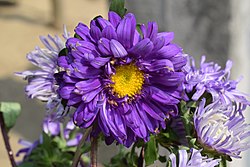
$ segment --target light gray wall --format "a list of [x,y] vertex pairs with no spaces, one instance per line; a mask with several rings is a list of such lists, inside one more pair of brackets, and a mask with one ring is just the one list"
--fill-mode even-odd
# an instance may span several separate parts
[[175,32],[175,42],[180,44],[186,53],[187,53],[198,58],[202,55],[207,55],[209,60],[215,60],[222,65],[225,63],[228,57],[230,35],[229,34],[229,22],[231,17],[230,8],[230,1],[226,0],[177,0],[127,0],[126,3],[128,10],[136,14],[137,20],[139,20],[143,23],[145,23],[149,20],[157,21],[159,25],[161,31],[171,31]]

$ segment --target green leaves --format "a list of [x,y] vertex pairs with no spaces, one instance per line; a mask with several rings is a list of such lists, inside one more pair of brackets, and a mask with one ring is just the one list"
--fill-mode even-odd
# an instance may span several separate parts
[[19,103],[9,102],[1,102],[0,105],[0,110],[3,114],[4,122],[7,129],[8,130],[9,130],[14,126],[19,115],[20,115],[21,107]]
[[152,135],[150,138],[150,141],[145,144],[145,160],[146,166],[153,164],[158,158],[158,144],[157,144],[155,136]]
[[[55,138],[52,136],[47,135],[49,134],[43,133],[42,136],[42,143],[40,143],[34,148],[33,149],[29,156],[27,156],[24,160],[19,166],[20,167],[30,167],[30,163],[32,166],[41,167],[49,166],[60,167],[66,167],[71,166],[74,155],[74,153],[76,149],[75,147],[68,147],[64,141],[58,137],[59,138]],[[90,149],[90,145],[86,143],[82,148],[82,153],[87,153]],[[88,166],[89,160],[86,156],[82,155],[81,160],[81,162]]]
[[124,16],[127,10],[125,7],[125,1],[123,0],[111,0],[111,2],[110,6],[109,11],[113,11],[120,15],[122,17]]

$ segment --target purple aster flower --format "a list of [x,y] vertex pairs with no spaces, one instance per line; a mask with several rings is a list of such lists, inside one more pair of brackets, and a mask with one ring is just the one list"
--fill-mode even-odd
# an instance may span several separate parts
[[64,48],[65,44],[65,40],[69,38],[65,27],[64,30],[64,39],[62,39],[57,36],[51,37],[53,36],[48,35],[48,38],[44,37],[40,37],[41,42],[44,44],[45,48],[36,47],[34,50],[27,54],[27,59],[34,65],[40,68],[38,70],[19,72],[15,74],[19,76],[28,81],[28,85],[24,88],[26,93],[29,98],[36,98],[42,101],[48,102],[46,107],[49,112],[53,111],[57,111],[59,115],[63,113],[64,109],[61,103],[61,99],[59,99],[56,92],[57,88],[55,79],[54,78],[54,74],[58,71],[57,64],[58,55],[60,51]]
[[[197,150],[193,148],[191,150],[191,156],[189,156],[186,150],[180,150],[178,151],[178,155],[179,163],[177,160],[176,155],[172,153],[172,154],[169,155],[169,157],[171,160],[172,167],[207,167],[214,167],[218,165],[219,165],[220,160],[218,159],[207,158],[207,157],[201,155],[201,150]],[[178,164],[176,163],[178,162]]]
[[191,57],[189,57],[189,63],[184,67],[186,74],[186,78],[184,86],[188,94],[194,91],[194,93],[191,98],[193,100],[198,100],[206,91],[212,95],[214,101],[220,100],[221,102],[226,104],[231,105],[235,102],[241,106],[243,111],[246,106],[250,104],[250,102],[246,99],[250,96],[237,90],[237,85],[240,80],[236,81],[232,80],[229,80],[231,67],[232,67],[232,61],[227,61],[225,69],[221,69],[219,65],[212,62],[206,63],[205,60],[205,56],[202,56],[200,66],[200,68],[196,68],[194,59]]
[[154,22],[149,22],[147,26],[141,24],[140,29],[141,35],[137,30],[135,16],[130,13],[126,15],[122,18],[113,12],[109,12],[109,16],[108,20],[98,17],[91,21],[90,28],[80,22],[75,29],[76,36],[67,40],[66,47],[68,54],[64,56],[60,56],[58,60],[58,64],[61,70],[57,76],[60,96],[67,101],[67,106],[77,107],[74,117],[75,124],[81,127],[86,128],[94,125],[96,133],[102,131],[109,141],[116,140],[128,147],[138,138],[148,141],[150,132],[155,133],[159,127],[165,127],[165,119],[177,114],[177,105],[183,94],[182,83],[184,79],[184,74],[181,70],[186,63],[186,57],[182,54],[182,50],[178,45],[171,43],[174,37],[173,33],[169,32],[158,33],[158,25]]
[[232,108],[232,107],[222,103],[220,101],[210,104],[205,107],[205,98],[200,103],[198,108],[194,115],[194,124],[198,139],[201,144],[205,146],[222,154],[226,154],[233,157],[239,158],[241,152],[250,148],[249,140],[250,138],[250,124],[245,123],[245,119],[241,112],[238,112],[239,109],[236,107]]

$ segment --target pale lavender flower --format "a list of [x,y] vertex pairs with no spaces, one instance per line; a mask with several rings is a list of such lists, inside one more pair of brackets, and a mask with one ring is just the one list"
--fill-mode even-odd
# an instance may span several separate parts
[[52,111],[56,110],[59,114],[63,113],[64,109],[61,103],[61,99],[59,99],[56,92],[57,88],[56,83],[54,76],[55,73],[58,72],[57,61],[59,52],[65,47],[65,42],[69,37],[65,27],[64,30],[64,36],[63,34],[64,39],[62,39],[57,36],[52,37],[49,34],[47,38],[42,36],[40,38],[41,42],[44,44],[45,48],[36,47],[34,50],[27,54],[27,58],[31,63],[40,69],[34,70],[30,70],[22,72],[17,72],[16,75],[20,76],[24,79],[28,81],[28,83],[25,88],[26,95],[30,98],[36,98],[42,101],[47,102],[47,111],[51,112]]
[[171,160],[172,167],[207,167],[213,167],[218,165],[220,161],[219,159],[215,159],[209,158],[206,157],[201,155],[201,150],[197,150],[193,148],[191,150],[191,156],[189,155],[188,154],[186,150],[179,150],[178,152],[178,156],[179,162],[177,165],[177,159],[175,154],[170,154],[169,157]]
[[54,136],[58,136],[60,133],[60,124],[59,120],[57,120],[54,118],[55,116],[51,114],[52,115],[48,115],[44,118],[43,123],[43,131],[47,134]]
[[210,104],[205,107],[205,99],[203,99],[194,115],[194,124],[198,139],[201,144],[222,154],[226,154],[236,158],[240,158],[240,153],[250,148],[250,125],[245,122],[245,119],[241,112],[238,112],[239,109],[236,107],[229,106],[220,102],[220,101]]
[[221,68],[218,64],[211,62],[205,62],[205,56],[202,56],[200,66],[198,69],[195,65],[195,62],[193,58],[189,56],[189,63],[183,68],[186,74],[184,87],[187,93],[193,93],[191,99],[196,101],[206,92],[211,94],[214,102],[218,100],[232,106],[236,102],[243,110],[246,106],[250,104],[248,100],[249,95],[243,93],[237,90],[237,85],[240,80],[234,81],[236,80],[230,80],[230,71],[233,63],[229,60],[227,61],[225,69],[221,69]]

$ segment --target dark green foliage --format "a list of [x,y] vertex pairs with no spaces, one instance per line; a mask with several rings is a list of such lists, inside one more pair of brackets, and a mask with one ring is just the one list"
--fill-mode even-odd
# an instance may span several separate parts
[[113,11],[120,15],[122,17],[124,16],[127,10],[125,7],[125,0],[111,0],[111,2],[110,6],[109,11]]

